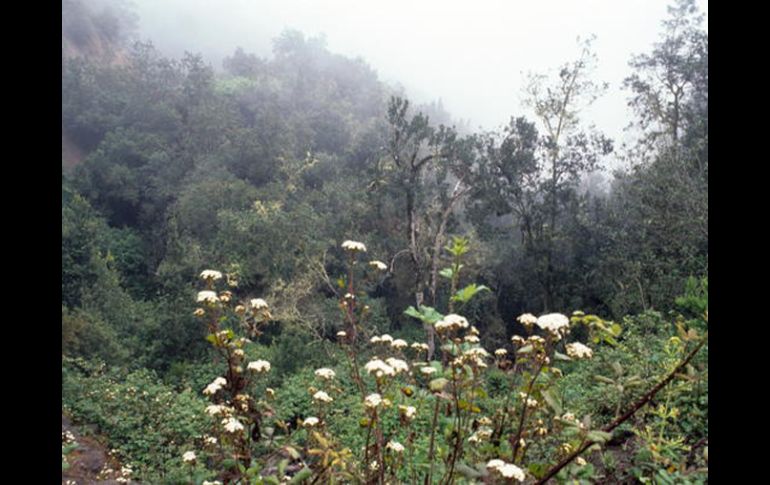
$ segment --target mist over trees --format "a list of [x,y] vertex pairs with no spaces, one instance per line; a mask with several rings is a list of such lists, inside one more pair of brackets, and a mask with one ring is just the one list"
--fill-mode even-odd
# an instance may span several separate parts
[[[270,300],[273,320],[258,341],[276,350],[275,370],[284,378],[323,357],[305,357],[304,348],[324,348],[340,330],[339,302],[345,293],[346,255],[339,247],[345,238],[364,242],[389,268],[366,286],[371,334],[403,332],[437,346],[432,325],[419,326],[403,311],[410,306],[446,307],[454,280],[441,275],[452,236],[466,236],[472,249],[464,263],[461,280],[488,287],[462,308],[491,348],[504,347],[520,329],[519,314],[583,311],[617,321],[630,314],[682,310],[675,298],[706,284],[708,273],[708,37],[692,1],[676,2],[653,48],[630,59],[625,85],[641,136],[634,146],[619,147],[593,128],[583,111],[605,88],[591,71],[597,61],[588,41],[577,59],[566,59],[554,77],[533,73],[524,89],[534,117],[515,112],[500,131],[476,132],[454,121],[439,102],[419,107],[403,91],[383,83],[368,63],[329,52],[324,39],[289,30],[274,40],[272,57],[261,57],[236,46],[219,70],[192,52],[179,59],[167,58],[148,41],[130,42],[138,21],[123,2],[63,0],[62,125],[68,139],[86,155],[82,161],[62,172],[62,352],[70,357],[97,358],[110,364],[180,376],[207,357],[206,332],[192,315],[199,273],[208,268],[220,268],[236,281],[240,296]],[[610,154],[625,160],[624,168],[610,175],[602,167]],[[119,53],[120,62],[106,62],[99,54],[110,49]]]

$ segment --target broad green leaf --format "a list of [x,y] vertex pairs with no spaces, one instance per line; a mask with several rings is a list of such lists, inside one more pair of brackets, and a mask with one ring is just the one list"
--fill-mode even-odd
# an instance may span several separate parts
[[472,298],[478,293],[484,291],[491,291],[489,288],[483,285],[476,285],[475,283],[469,285],[462,289],[456,292],[457,293],[451,297],[452,301],[464,303],[468,302]]
[[598,430],[594,430],[587,433],[587,438],[592,441],[599,443],[604,443],[609,440],[613,434]]
[[594,379],[607,384],[614,385],[615,383],[615,381],[604,376],[598,375],[594,375]]
[[438,392],[442,391],[449,381],[445,378],[438,378],[430,381],[429,386],[430,390],[434,392]]
[[289,484],[298,484],[308,479],[312,476],[312,469],[306,467],[301,470],[290,480]]
[[289,463],[289,459],[284,459],[279,462],[279,463],[277,467],[278,477],[280,480],[284,477],[286,469]]
[[409,306],[403,313],[407,315],[418,319],[425,323],[430,324],[434,324],[438,321],[442,319],[444,315],[436,311],[433,307],[421,306],[420,305],[419,310],[414,308],[413,306]]
[[567,355],[561,353],[557,351],[555,351],[554,354],[554,358],[557,360],[567,361],[571,361],[572,359]]
[[478,470],[463,463],[458,463],[455,467],[458,473],[464,477],[470,479],[481,478],[484,474]]
[[450,279],[453,277],[453,272],[452,268],[445,268],[440,271],[439,270],[439,275],[445,278]]
[[561,415],[563,410],[559,399],[555,396],[553,394],[551,390],[542,390],[541,393],[542,397],[557,415]]

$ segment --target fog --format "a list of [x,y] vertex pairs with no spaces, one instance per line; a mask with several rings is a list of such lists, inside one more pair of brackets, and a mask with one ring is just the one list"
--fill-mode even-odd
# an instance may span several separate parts
[[[633,117],[626,105],[627,92],[622,89],[622,80],[631,72],[627,64],[632,55],[649,51],[661,32],[661,21],[666,17],[669,0],[554,0],[532,1],[479,0],[474,2],[448,2],[440,0],[392,0],[388,2],[353,0],[134,0],[139,18],[139,36],[153,41],[165,54],[177,56],[186,51],[202,53],[215,68],[221,68],[221,59],[232,54],[237,46],[262,56],[270,56],[272,39],[286,28],[297,29],[309,36],[325,35],[329,50],[349,56],[364,58],[387,83],[403,85],[409,97],[419,102],[428,102],[440,99],[453,117],[468,120],[473,128],[496,129],[514,114],[532,115],[521,107],[523,76],[528,71],[544,72],[578,56],[577,37],[597,36],[594,45],[599,64],[593,78],[610,83],[607,93],[584,113],[583,120],[590,121],[619,144],[633,135],[623,131]],[[699,9],[707,14],[707,1],[699,1]]]

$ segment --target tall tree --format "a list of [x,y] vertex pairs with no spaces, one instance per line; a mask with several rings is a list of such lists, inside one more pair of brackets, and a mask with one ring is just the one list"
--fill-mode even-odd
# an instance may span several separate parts
[[526,212],[520,215],[524,223],[526,249],[535,255],[542,289],[542,302],[544,312],[553,309],[554,305],[557,241],[561,236],[559,226],[559,215],[568,207],[581,176],[597,168],[600,157],[611,152],[612,142],[591,127],[585,129],[580,126],[580,112],[595,101],[607,89],[607,83],[595,83],[591,78],[596,62],[596,57],[591,48],[592,38],[581,43],[581,53],[577,60],[564,64],[554,79],[542,74],[530,74],[525,91],[527,95],[526,104],[531,107],[544,132],[539,147],[539,173],[528,190],[536,191],[530,198],[535,201]]

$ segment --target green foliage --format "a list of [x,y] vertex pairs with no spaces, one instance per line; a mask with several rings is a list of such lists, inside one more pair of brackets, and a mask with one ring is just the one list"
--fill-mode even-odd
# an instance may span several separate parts
[[118,369],[107,369],[103,366],[78,359],[64,359],[62,370],[62,406],[79,421],[97,425],[99,432],[109,438],[110,444],[126,462],[131,464],[141,480],[156,483],[175,483],[167,478],[178,474],[184,468],[181,457],[185,451],[196,449],[206,430],[206,420],[203,411],[206,403],[199,395],[199,391],[187,388],[181,391],[161,383],[151,371],[143,370],[128,372]]

